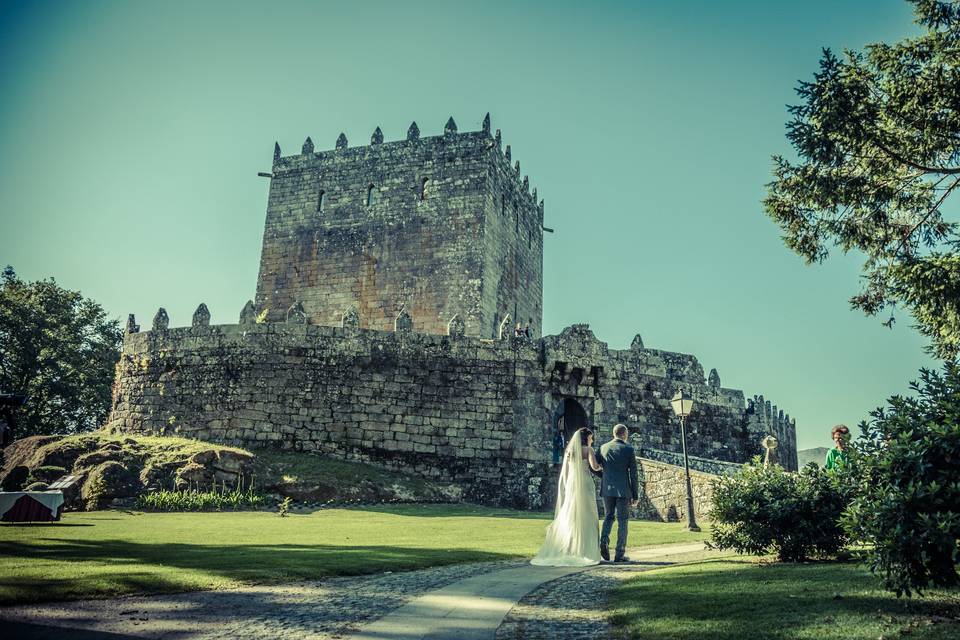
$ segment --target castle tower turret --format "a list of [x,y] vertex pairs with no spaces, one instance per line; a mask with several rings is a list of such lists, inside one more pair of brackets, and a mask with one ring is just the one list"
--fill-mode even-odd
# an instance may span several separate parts
[[541,335],[542,307],[542,211],[529,193],[529,182],[510,166],[509,145],[505,156],[491,134],[489,118],[485,116],[481,131],[460,133],[451,116],[440,135],[423,138],[414,122],[403,141],[385,141],[378,127],[369,146],[349,147],[342,133],[334,150],[315,152],[311,144],[303,144],[302,154],[274,158],[256,297],[256,310],[272,322],[285,321],[288,308],[301,304],[308,323],[340,327],[347,310],[355,307],[360,328],[392,330],[401,308],[410,316],[414,332],[447,334],[450,321],[458,315],[468,336],[495,338],[500,321],[508,314]]

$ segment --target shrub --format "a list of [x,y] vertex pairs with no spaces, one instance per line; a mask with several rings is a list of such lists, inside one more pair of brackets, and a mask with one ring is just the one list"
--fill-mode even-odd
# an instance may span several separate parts
[[33,468],[28,479],[28,483],[39,482],[43,482],[49,484],[67,474],[67,468],[60,466],[49,465],[47,466],[41,466]]
[[800,561],[812,556],[831,556],[844,548],[848,539],[838,520],[849,501],[850,491],[845,473],[828,473],[811,463],[795,474],[787,472],[777,465],[764,468],[755,460],[733,476],[720,479],[714,485],[713,529],[709,547],[759,555],[775,553],[779,561]]
[[143,510],[162,511],[211,511],[234,510],[246,508],[258,508],[264,505],[265,497],[254,491],[253,485],[247,488],[239,486],[229,490],[225,485],[218,489],[215,484],[211,490],[188,489],[176,490],[161,490],[141,495],[138,499],[137,506]]
[[113,460],[109,460],[97,466],[88,473],[87,478],[81,490],[81,496],[87,510],[91,510],[105,507],[109,502],[115,499],[126,499],[134,497],[140,489],[138,475],[122,463]]
[[5,476],[0,484],[0,490],[10,492],[19,491],[27,482],[30,472],[28,467],[23,465],[17,465]]
[[955,364],[946,364],[942,375],[934,371],[920,370],[920,383],[910,383],[916,397],[907,398],[896,396],[888,400],[889,408],[879,408],[871,413],[871,420],[860,424],[863,434],[857,444],[858,454],[852,463],[860,480],[857,495],[843,519],[844,526],[850,534],[868,545],[868,563],[872,571],[882,575],[886,588],[900,595],[910,595],[927,587],[948,587],[960,584],[957,570],[960,535],[960,368]]

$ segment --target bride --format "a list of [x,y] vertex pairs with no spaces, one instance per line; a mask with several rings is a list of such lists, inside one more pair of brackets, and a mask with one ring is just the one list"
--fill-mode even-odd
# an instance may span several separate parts
[[599,519],[596,501],[596,488],[587,465],[597,472],[602,469],[592,448],[593,434],[589,428],[581,428],[570,438],[570,442],[565,451],[559,478],[557,500],[554,520],[547,528],[545,541],[536,556],[531,560],[531,564],[542,566],[586,566],[600,563],[598,523]]

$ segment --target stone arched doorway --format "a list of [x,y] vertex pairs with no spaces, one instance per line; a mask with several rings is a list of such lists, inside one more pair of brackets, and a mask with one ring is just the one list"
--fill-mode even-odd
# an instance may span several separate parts
[[587,413],[577,400],[570,398],[565,398],[557,407],[554,420],[555,428],[563,433],[564,439],[564,443],[568,443],[572,435],[579,429],[588,426],[588,422]]

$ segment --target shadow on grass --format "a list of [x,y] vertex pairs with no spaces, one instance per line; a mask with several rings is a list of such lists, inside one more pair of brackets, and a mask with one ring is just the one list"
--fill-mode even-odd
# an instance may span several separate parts
[[[61,540],[50,546],[38,546],[32,543],[0,542],[0,557],[7,556],[22,560],[25,571],[0,578],[0,604],[107,596],[128,593],[168,592],[201,589],[218,578],[251,583],[317,579],[324,576],[369,574],[385,571],[402,571],[455,563],[502,560],[515,557],[509,554],[457,549],[453,550],[391,546],[344,546],[338,545],[256,544],[223,546],[174,543],[144,544],[120,540],[92,541]],[[43,574],[30,572],[30,560],[44,561]],[[135,574],[123,570],[128,564],[131,569],[148,570]],[[157,572],[149,572],[149,565],[158,566]],[[56,570],[50,571],[50,562],[57,563]],[[185,571],[184,575],[170,568]]]
[[346,505],[330,507],[354,511],[365,511],[403,516],[430,517],[491,517],[524,520],[549,520],[553,518],[553,511],[536,512],[515,510],[505,508],[499,509],[477,505],[462,504],[432,503],[386,504],[355,505]]
[[29,522],[27,523],[3,523],[3,527],[33,527],[52,528],[54,529],[68,527],[90,527],[95,525],[91,523],[80,523],[58,522],[50,522],[46,523],[40,522]]
[[960,606],[956,597],[903,600],[883,591],[874,577],[866,574],[854,564],[829,563],[756,565],[748,560],[719,559],[638,576],[616,590],[614,624],[629,636],[680,640],[707,637],[720,640],[738,640],[747,636],[784,640],[798,637],[847,638],[875,638],[884,634],[897,633],[901,627],[929,620],[946,622],[921,634],[923,638],[957,637],[960,625],[949,619],[960,615]]

